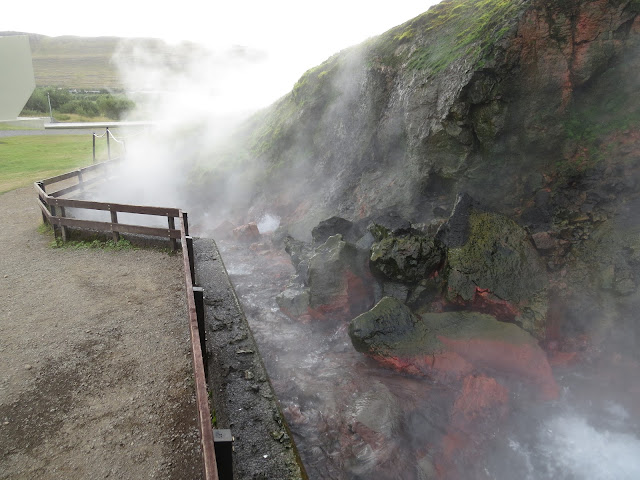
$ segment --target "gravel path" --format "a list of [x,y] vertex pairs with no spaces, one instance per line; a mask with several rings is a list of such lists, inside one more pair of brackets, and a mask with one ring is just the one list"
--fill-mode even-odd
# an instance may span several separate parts
[[51,238],[36,231],[41,219],[32,187],[0,194],[0,240],[3,248],[0,263],[0,479],[151,479],[200,479],[201,466],[181,258],[152,250],[103,251],[50,248]]

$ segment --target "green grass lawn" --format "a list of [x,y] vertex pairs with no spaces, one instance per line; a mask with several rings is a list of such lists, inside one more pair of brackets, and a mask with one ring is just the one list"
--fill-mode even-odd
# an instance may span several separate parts
[[[0,138],[0,194],[18,188],[30,185],[32,182],[46,178],[88,165],[92,163],[92,136],[86,135],[51,135],[17,136]],[[100,145],[104,142],[97,141],[97,161],[106,161],[106,145]]]
[[17,126],[4,123],[0,122],[0,130],[34,130],[37,128],[33,127]]

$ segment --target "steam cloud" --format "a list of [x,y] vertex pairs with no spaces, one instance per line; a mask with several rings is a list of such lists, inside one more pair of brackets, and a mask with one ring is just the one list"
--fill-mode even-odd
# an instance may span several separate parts
[[[222,221],[233,206],[243,204],[251,194],[247,189],[250,172],[239,170],[235,159],[220,153],[224,143],[239,124],[257,110],[268,105],[291,88],[296,77],[293,71],[295,64],[285,65],[282,58],[262,50],[239,46],[215,49],[188,43],[171,46],[161,41],[130,40],[122,43],[114,58],[126,91],[139,107],[128,119],[152,121],[154,125],[145,131],[115,130],[114,136],[126,138],[126,161],[120,166],[118,185],[106,185],[95,195],[100,198],[138,204],[180,207],[191,214],[196,226],[203,221],[208,229]],[[207,172],[209,181],[202,182],[202,172]]]

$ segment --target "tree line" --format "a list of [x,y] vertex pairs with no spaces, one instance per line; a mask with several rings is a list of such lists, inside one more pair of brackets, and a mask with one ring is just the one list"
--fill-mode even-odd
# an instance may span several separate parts
[[86,118],[105,117],[112,120],[121,120],[127,113],[135,108],[135,103],[123,94],[109,92],[105,90],[97,91],[80,91],[54,87],[36,87],[23,109],[21,116],[45,115],[50,116],[49,101],[55,119],[64,120],[72,113]]

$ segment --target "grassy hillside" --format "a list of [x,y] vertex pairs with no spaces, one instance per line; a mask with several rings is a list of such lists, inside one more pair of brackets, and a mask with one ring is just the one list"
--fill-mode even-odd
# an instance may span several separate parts
[[[120,39],[116,37],[98,37],[94,38],[67,36],[54,37],[28,33],[32,56],[35,80],[37,86],[58,86],[72,88],[95,90],[106,88],[111,89],[118,89],[122,87],[119,81],[117,71],[111,60]],[[0,32],[0,36],[17,34],[15,32]]]
[[142,45],[148,50],[164,53],[171,56],[179,56],[191,50],[191,45],[186,45],[184,50],[169,46],[160,40],[144,38],[126,39],[118,37],[87,37],[67,36],[51,37],[37,34],[13,32],[0,32],[0,36],[21,34],[29,36],[32,56],[35,80],[37,86],[51,86],[91,90],[99,90],[104,89],[117,90],[122,89],[116,66],[112,59],[121,41],[131,42]]
[[60,37],[49,37],[38,35],[30,35],[30,41],[36,84],[40,86],[63,86],[84,89],[99,89],[103,88],[116,89],[121,88],[115,65],[110,61],[120,39],[113,37],[105,37],[91,38],[64,36]]

